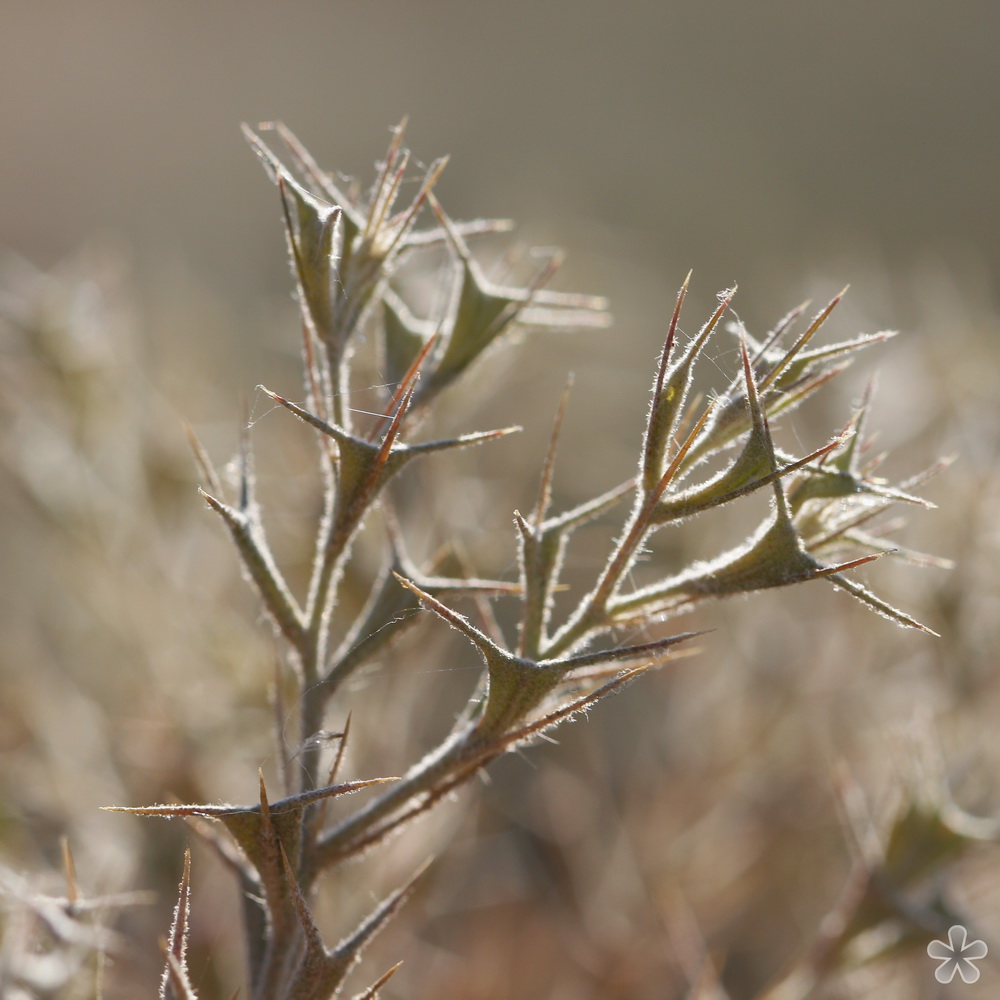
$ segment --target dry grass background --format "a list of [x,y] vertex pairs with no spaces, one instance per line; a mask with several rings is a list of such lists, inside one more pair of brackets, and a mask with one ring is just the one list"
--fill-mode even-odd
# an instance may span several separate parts
[[[408,111],[417,155],[454,154],[440,192],[455,216],[512,215],[528,242],[559,242],[571,254],[562,287],[610,294],[618,322],[612,331],[526,342],[498,392],[452,400],[450,416],[488,426],[523,420],[526,434],[483,455],[443,461],[409,488],[422,500],[445,471],[459,477],[465,509],[426,508],[426,554],[456,529],[476,569],[502,575],[514,565],[510,511],[529,502],[556,398],[569,368],[578,374],[557,476],[566,503],[620,481],[633,466],[653,361],[676,285],[695,266],[694,316],[735,278],[741,319],[760,332],[800,299],[854,285],[833,323],[835,339],[892,325],[905,335],[866,354],[851,381],[795,422],[806,448],[845,420],[869,370],[882,372],[873,420],[897,478],[953,451],[960,460],[925,491],[942,509],[914,515],[905,542],[956,561],[954,571],[879,565],[868,574],[880,591],[943,633],[939,640],[896,628],[821,584],[700,610],[689,625],[714,628],[697,658],[679,661],[560,733],[558,744],[501,759],[488,782],[331,886],[328,917],[340,927],[434,848],[442,855],[425,889],[371,951],[366,971],[406,959],[388,997],[679,997],[702,935],[733,997],[749,997],[810,941],[841,887],[850,857],[834,793],[838,768],[853,774],[876,811],[886,806],[922,752],[942,754],[956,799],[973,813],[1000,815],[997,659],[998,319],[991,107],[998,17],[990,3],[855,5],[684,5],[597,7],[427,3],[200,6],[106,3],[80,8],[13,3],[3,14],[3,243],[42,266],[7,263],[1,305],[32,332],[2,327],[0,789],[0,852],[6,865],[56,892],[60,835],[68,834],[88,892],[154,889],[157,902],[112,919],[128,943],[104,978],[106,997],[150,995],[186,836],[184,828],[98,812],[100,804],[243,799],[271,760],[271,644],[220,530],[198,502],[180,420],[188,419],[219,461],[235,449],[243,396],[256,426],[263,494],[308,514],[307,439],[289,431],[250,386],[294,387],[297,344],[275,202],[235,129],[237,120],[285,117],[327,163],[364,176],[389,124]],[[464,693],[463,650],[432,625],[353,691],[356,776],[393,773],[449,722]],[[213,859],[196,853],[192,970],[208,997],[227,997],[240,976],[232,890]],[[980,986],[941,992],[921,951],[853,973],[832,996],[994,996],[999,973],[987,964]],[[979,934],[1000,949],[997,847],[983,844],[944,876]],[[706,518],[706,534],[675,541],[662,560],[706,552],[727,530]],[[272,525],[286,560],[304,559],[292,520]],[[721,339],[714,359],[728,375],[736,358]]]

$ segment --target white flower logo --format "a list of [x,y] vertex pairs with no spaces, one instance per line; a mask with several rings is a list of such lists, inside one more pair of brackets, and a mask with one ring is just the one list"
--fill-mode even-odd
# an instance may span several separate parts
[[953,925],[948,932],[948,942],[937,940],[931,942],[927,947],[927,953],[931,958],[942,960],[935,972],[935,978],[942,984],[951,983],[957,972],[965,984],[975,983],[980,978],[980,971],[973,963],[987,956],[988,948],[984,941],[978,940],[969,942],[966,928],[961,925]]

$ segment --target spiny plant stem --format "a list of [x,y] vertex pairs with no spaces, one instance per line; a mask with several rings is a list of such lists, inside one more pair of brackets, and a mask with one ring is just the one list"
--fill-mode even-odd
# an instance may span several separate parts
[[[860,413],[833,442],[799,459],[776,450],[769,426],[828,382],[853,354],[886,336],[877,334],[825,348],[805,349],[835,309],[837,296],[785,352],[779,346],[802,310],[788,315],[759,346],[737,325],[742,371],[699,415],[687,398],[694,368],[729,308],[736,289],[725,290],[708,320],[685,345],[679,325],[691,275],[681,285],[658,364],[635,479],[563,512],[551,514],[556,447],[568,397],[564,392],[542,470],[537,502],[527,518],[516,512],[518,583],[432,575],[409,563],[391,507],[386,522],[387,563],[353,621],[345,623],[340,590],[359,533],[405,466],[439,450],[488,444],[518,428],[468,433],[428,443],[405,440],[420,417],[517,328],[603,327],[608,321],[603,299],[546,291],[561,258],[553,253],[520,283],[502,284],[489,279],[465,240],[508,228],[500,222],[453,223],[432,192],[445,161],[430,164],[410,205],[396,211],[410,157],[397,128],[367,200],[342,191],[286,128],[276,128],[293,166],[290,170],[251,129],[247,136],[278,190],[300,312],[305,406],[264,389],[317,438],[321,506],[305,603],[300,607],[271,553],[253,494],[252,456],[245,446],[239,501],[230,506],[202,448],[195,451],[213,493],[205,498],[228,528],[243,566],[285,648],[285,664],[298,688],[299,747],[279,750],[287,797],[271,804],[261,776],[258,804],[235,807],[185,805],[133,809],[147,814],[197,816],[221,823],[234,842],[223,853],[241,881],[249,959],[247,994],[254,1000],[332,1000],[365,943],[404,902],[412,882],[390,894],[341,944],[327,949],[310,913],[320,875],[375,846],[428,811],[490,762],[619,690],[701,632],[684,632],[622,648],[606,638],[620,624],[641,630],[699,602],[826,578],[898,625],[927,629],[842,574],[886,552],[884,542],[860,531],[869,509],[917,499],[872,478],[850,436],[861,429]],[[327,800],[377,782],[332,783],[345,755],[346,725],[331,766],[324,723],[341,705],[346,680],[382,654],[423,609],[460,633],[482,663],[465,711],[425,756],[399,768],[405,775],[328,827]],[[771,516],[736,548],[708,562],[673,568],[647,587],[629,588],[629,573],[653,532],[762,489],[772,490]],[[630,492],[634,499],[617,532],[609,532],[608,554],[563,620],[552,624],[563,558],[576,530],[610,513]],[[372,423],[351,413],[352,369],[368,343],[390,387]],[[448,283],[453,292],[440,314],[417,318],[394,281],[401,267],[433,289]],[[510,649],[487,601],[515,594],[521,599],[517,643]],[[175,942],[164,976],[188,990],[183,942]],[[450,605],[472,597],[486,625],[481,628]],[[725,467],[702,482],[694,482],[701,462],[716,455]],[[444,246],[444,263],[428,272],[421,251]],[[426,205],[434,212],[433,229],[414,228]],[[831,548],[854,550],[839,564],[821,558]]]

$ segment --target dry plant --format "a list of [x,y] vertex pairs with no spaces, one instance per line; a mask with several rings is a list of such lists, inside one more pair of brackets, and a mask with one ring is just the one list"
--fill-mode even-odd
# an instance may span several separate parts
[[[291,169],[252,132],[246,134],[279,191],[302,322],[304,404],[261,388],[315,433],[324,490],[308,590],[295,596],[271,552],[256,497],[251,449],[244,441],[236,496],[229,499],[204,450],[195,442],[209,506],[219,514],[283,646],[282,665],[294,675],[299,745],[281,746],[283,797],[270,802],[261,776],[259,803],[243,806],[185,804],[133,807],[141,815],[210,818],[225,827],[233,842],[214,841],[237,873],[243,895],[249,994],[255,1000],[323,1000],[336,995],[365,945],[406,900],[419,873],[332,948],[323,942],[310,910],[320,876],[395,834],[500,755],[532,740],[668,659],[693,632],[623,647],[605,641],[616,630],[674,618],[701,601],[819,579],[828,580],[898,624],[930,631],[844,574],[888,551],[869,524],[892,501],[921,502],[909,492],[919,479],[894,489],[874,476],[878,461],[865,456],[863,426],[866,403],[827,445],[802,457],[783,454],[772,441],[770,425],[826,384],[855,352],[888,336],[884,332],[817,349],[812,342],[839,302],[839,295],[794,335],[801,309],[791,312],[759,343],[737,326],[742,366],[730,385],[705,406],[692,405],[688,394],[695,362],[726,317],[734,291],[726,291],[698,334],[683,344],[678,329],[688,281],[681,286],[658,366],[636,477],[569,511],[549,509],[561,408],[533,511],[514,514],[520,574],[516,583],[425,575],[407,562],[398,530],[386,532],[392,555],[360,614],[344,628],[337,615],[339,590],[356,536],[395,476],[414,460],[447,449],[484,445],[517,429],[507,428],[418,443],[406,440],[441,393],[518,326],[571,326],[605,322],[601,300],[548,292],[543,287],[557,266],[554,257],[525,285],[506,286],[489,281],[469,249],[468,240],[500,223],[456,224],[432,193],[445,161],[432,163],[410,205],[395,207],[410,160],[398,128],[367,199],[342,191],[287,129],[277,126]],[[421,606],[464,635],[484,662],[481,678],[454,729],[401,776],[336,783],[347,734],[333,751],[323,726],[345,681],[415,622]],[[771,492],[769,518],[739,548],[636,589],[629,574],[652,533],[759,490]],[[630,500],[630,507],[590,588],[560,622],[552,615],[564,552],[575,530]],[[392,287],[398,270],[427,247],[444,243],[451,252],[445,265],[455,290],[443,316],[418,319]],[[353,363],[362,331],[372,331],[392,393],[381,413],[359,421],[349,406]],[[494,636],[452,608],[461,597],[506,596],[521,603],[516,641]],[[164,970],[163,996],[195,997],[185,964],[189,883],[186,867]],[[342,821],[327,822],[329,799],[384,782],[388,786]],[[436,228],[415,228],[425,205],[435,214]],[[720,452],[732,455],[714,475],[702,471]]]
[[[690,274],[680,287],[657,364],[635,477],[567,510],[552,509],[556,451],[570,390],[561,399],[532,510],[513,513],[518,579],[508,581],[415,566],[403,541],[420,524],[395,512],[394,481],[410,464],[439,452],[485,446],[519,429],[510,427],[422,441],[418,429],[444,394],[521,329],[601,327],[609,322],[603,299],[546,290],[560,258],[550,253],[524,281],[489,277],[468,244],[509,227],[502,221],[454,222],[434,197],[443,159],[427,167],[410,202],[398,208],[411,160],[398,127],[367,195],[322,170],[290,131],[276,124],[282,157],[248,128],[248,139],[278,190],[301,321],[302,401],[263,387],[258,390],[301,423],[314,440],[320,495],[318,523],[299,525],[313,536],[308,580],[300,593],[272,549],[261,510],[249,433],[241,441],[233,483],[217,472],[202,445],[191,435],[203,482],[202,497],[223,523],[277,640],[279,673],[273,689],[280,793],[269,792],[261,773],[257,801],[243,805],[188,803],[113,807],[137,815],[187,819],[218,853],[239,883],[247,968],[240,994],[254,1000],[325,1000],[337,996],[366,945],[403,906],[421,877],[421,869],[332,946],[323,939],[314,910],[322,878],[401,833],[501,755],[530,744],[650,670],[688,652],[699,631],[685,631],[624,645],[618,639],[681,617],[704,602],[823,579],[898,626],[935,633],[858,582],[850,571],[889,554],[924,560],[887,542],[880,517],[897,503],[927,505],[914,492],[940,465],[895,486],[883,479],[865,433],[871,390],[827,444],[804,455],[789,453],[773,439],[771,429],[843,371],[857,353],[892,336],[886,331],[824,345],[817,336],[841,301],[840,294],[807,320],[804,304],[756,339],[730,311],[735,289],[726,290],[698,332],[686,337],[681,320]],[[853,817],[858,859],[843,898],[819,934],[815,948],[759,996],[777,1000],[807,996],[840,970],[854,942],[887,922],[903,923],[917,943],[940,931],[948,916],[937,902],[915,905],[906,891],[971,840],[994,835],[946,803],[926,783],[911,790],[879,839],[869,818]],[[349,719],[351,681],[431,616],[462,635],[481,666],[464,711],[423,757],[399,760],[400,777],[342,778],[350,725],[330,730],[332,718]],[[655,532],[685,531],[691,519],[759,492],[769,500],[766,517],[737,547],[705,561],[636,572]],[[192,1000],[198,996],[188,964],[191,876],[188,856],[165,953],[160,996]],[[605,554],[580,592],[563,583],[565,553],[580,527],[608,525]],[[691,388],[695,367],[709,342],[734,337],[740,363],[728,383],[706,401]],[[366,578],[357,543],[362,532],[381,532],[387,557],[359,609],[347,590]],[[706,951],[689,954],[690,997],[724,996]],[[371,369],[381,372],[386,386],[380,411],[360,414],[349,406],[352,392]],[[442,286],[450,290],[440,311],[420,317],[412,289],[423,288],[425,302]],[[331,819],[331,800],[366,789],[361,806]],[[492,609],[498,601],[516,606],[516,625],[502,627]],[[358,996],[375,998],[393,967]]]

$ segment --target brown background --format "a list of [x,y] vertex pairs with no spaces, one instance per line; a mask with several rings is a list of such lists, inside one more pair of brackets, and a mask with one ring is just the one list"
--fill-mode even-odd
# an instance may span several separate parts
[[239,122],[281,117],[329,164],[359,174],[381,149],[386,127],[408,113],[414,151],[427,159],[448,151],[454,158],[442,189],[455,214],[510,214],[550,241],[582,238],[591,252],[606,248],[633,277],[674,285],[680,271],[692,265],[712,289],[738,279],[750,299],[795,287],[827,265],[832,254],[861,246],[893,268],[909,268],[925,254],[976,253],[994,270],[999,263],[1000,200],[996,194],[999,11],[991,2],[936,3],[925,0],[730,3],[418,2],[95,2],[80,4],[7,0],[0,15],[0,127],[5,151],[0,163],[0,242],[45,265],[101,229],[126,235],[143,272],[177,258],[228,298],[275,286],[273,208],[261,198],[261,178],[236,129]]
[[[721,288],[739,281],[738,314],[758,333],[803,298],[853,288],[831,324],[830,340],[891,326],[904,330],[795,425],[801,454],[843,425],[867,371],[883,371],[873,424],[894,454],[887,472],[901,478],[950,451],[962,460],[927,491],[943,510],[916,516],[903,541],[957,560],[952,574],[876,565],[863,579],[943,633],[941,641],[898,630],[821,583],[713,608],[682,627],[716,628],[701,657],[615,699],[549,746],[498,762],[491,784],[392,853],[384,871],[357,866],[324,915],[330,938],[451,834],[435,882],[376,946],[362,976],[408,960],[389,996],[657,999],[682,994],[683,928],[698,927],[719,959],[734,998],[749,997],[809,941],[842,885],[847,854],[831,790],[833,767],[843,760],[877,803],[909,772],[899,729],[942,743],[959,800],[977,813],[997,813],[998,591],[997,273],[1000,263],[997,181],[1000,8],[996,2],[503,2],[23,2],[0,5],[0,244],[47,269],[95,238],[129,261],[122,326],[98,332],[93,355],[61,342],[34,349],[11,336],[3,427],[0,731],[3,855],[28,872],[58,869],[58,836],[69,831],[89,890],[158,889],[158,905],[120,924],[134,939],[109,996],[150,995],[185,835],[176,827],[142,825],[95,810],[102,803],[252,796],[257,766],[272,764],[266,695],[273,653],[220,531],[197,502],[179,417],[190,419],[220,464],[233,452],[243,399],[249,397],[277,549],[295,565],[305,493],[283,464],[309,460],[307,446],[251,392],[257,382],[294,388],[297,344],[276,196],[237,130],[240,122],[283,118],[326,166],[367,179],[392,124],[408,113],[415,156],[453,155],[438,192],[454,217],[512,216],[524,240],[570,251],[559,287],[608,294],[618,322],[611,332],[534,340],[527,365],[445,407],[449,430],[525,421],[523,443],[454,462],[461,500],[427,501],[428,549],[456,526],[483,573],[512,573],[511,508],[528,505],[556,398],[569,367],[578,372],[559,468],[560,501],[597,493],[630,474],[666,313],[688,267],[696,270],[684,331],[693,331]],[[452,670],[408,675],[387,670],[357,695],[355,766],[366,776],[400,769],[390,730],[418,754],[444,729],[467,692],[466,651],[430,628],[420,642]],[[202,851],[196,858],[194,970],[208,998],[230,996],[240,977],[229,883]],[[995,853],[959,877],[965,908],[987,929],[1000,927]],[[933,985],[918,948],[909,965],[862,980],[856,995],[916,996]],[[663,560],[712,554],[723,538],[682,534],[663,543]],[[699,375],[718,388],[734,369],[733,342],[720,338]],[[568,572],[591,573],[605,542],[585,536]],[[415,506],[435,492],[431,473],[412,487]],[[89,456],[89,473],[65,458],[75,447]]]

